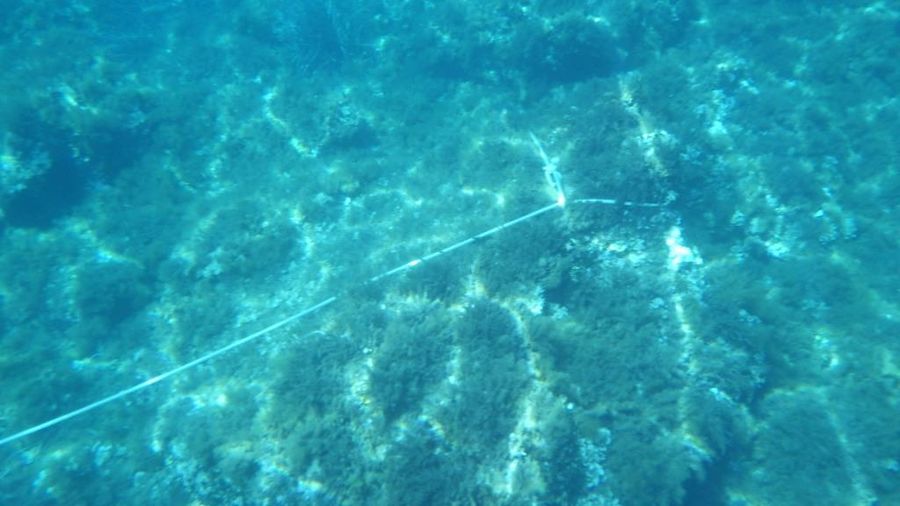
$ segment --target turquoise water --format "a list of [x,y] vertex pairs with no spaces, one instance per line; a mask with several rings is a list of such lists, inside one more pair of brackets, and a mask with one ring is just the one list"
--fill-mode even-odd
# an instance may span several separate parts
[[[894,2],[450,0],[159,1],[4,2],[0,26],[0,440],[1,504],[72,505],[490,504],[659,505],[900,505],[900,268],[898,264],[900,9]],[[45,428],[38,425],[138,385],[135,391]]]

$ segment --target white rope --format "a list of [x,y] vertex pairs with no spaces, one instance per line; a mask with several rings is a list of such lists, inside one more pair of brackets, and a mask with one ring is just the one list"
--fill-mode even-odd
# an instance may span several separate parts
[[[89,404],[0,439],[0,446],[20,439],[96,409],[145,389],[173,376],[206,362],[268,334],[337,301],[340,296],[334,295],[266,327],[212,351],[195,359]],[[555,209],[563,209],[566,203],[566,197],[563,190],[561,173],[557,170],[557,161],[549,158],[535,135],[530,134],[538,155],[544,163],[543,171],[546,181],[556,196],[556,202],[523,215],[497,226],[405,263],[368,279],[363,284],[374,283],[388,277],[402,273],[429,261]],[[574,199],[574,203],[587,204],[620,205],[630,207],[660,207],[666,205],[669,201],[662,203],[645,203],[599,198]]]
[[[89,404],[0,439],[0,446],[4,445],[53,426],[145,389],[173,376],[206,362],[268,334],[337,301],[339,296],[335,295],[257,331],[210,352],[202,356]],[[406,271],[423,263],[497,233],[503,230],[547,212],[560,206],[555,203],[526,214],[429,254],[420,257],[368,279],[365,283],[372,283]]]

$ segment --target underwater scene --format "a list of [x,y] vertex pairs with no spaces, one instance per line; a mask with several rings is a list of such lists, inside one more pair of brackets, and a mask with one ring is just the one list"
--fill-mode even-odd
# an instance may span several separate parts
[[894,1],[724,0],[0,0],[0,505],[302,505],[855,506],[900,505],[900,4]]

